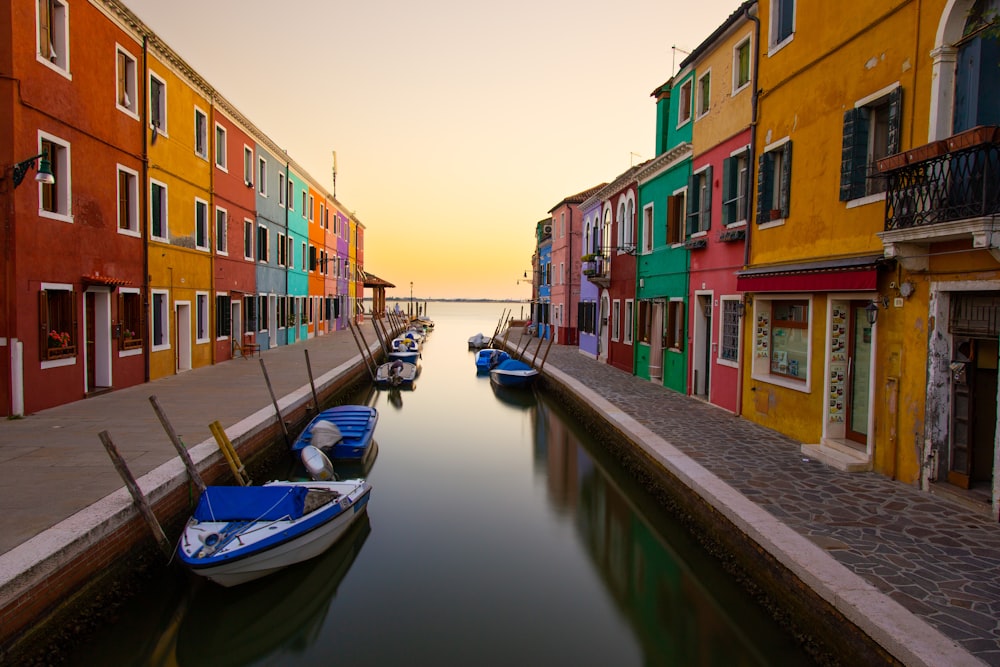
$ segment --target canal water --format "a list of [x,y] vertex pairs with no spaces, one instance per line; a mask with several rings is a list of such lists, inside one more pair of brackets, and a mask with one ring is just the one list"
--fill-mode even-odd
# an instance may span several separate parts
[[165,575],[127,605],[115,622],[73,653],[73,665],[213,666],[278,665],[588,666],[807,665],[811,660],[681,527],[639,487],[562,408],[535,390],[499,393],[485,376],[477,376],[467,338],[480,332],[490,336],[505,308],[518,317],[521,304],[432,302],[427,313],[437,323],[423,349],[420,374],[412,391],[373,391],[354,398],[378,407],[378,456],[366,474],[373,487],[367,518],[326,555],[232,590],[189,576],[175,562]]

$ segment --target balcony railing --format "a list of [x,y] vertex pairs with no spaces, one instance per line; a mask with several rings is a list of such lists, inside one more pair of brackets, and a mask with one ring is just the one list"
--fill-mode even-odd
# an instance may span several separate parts
[[[894,164],[889,157],[881,166],[882,176],[887,179],[885,231],[905,229],[961,220],[979,218],[1000,213],[1000,128],[982,127],[955,136],[944,142],[937,142],[908,152],[910,156],[908,160],[897,160]],[[921,150],[940,146],[939,151]]]
[[608,257],[599,254],[593,255],[583,261],[582,265],[584,275],[589,281],[598,285],[606,286],[610,279],[610,262]]

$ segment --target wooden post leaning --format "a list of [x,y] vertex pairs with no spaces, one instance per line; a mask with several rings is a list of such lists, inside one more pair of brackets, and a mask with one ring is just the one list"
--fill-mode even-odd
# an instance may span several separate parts
[[235,449],[221,425],[219,421],[214,421],[209,426],[209,428],[215,438],[217,443],[237,481],[242,486],[249,486],[251,481]]
[[157,396],[153,395],[148,398],[154,410],[169,438],[173,444],[188,473],[199,492],[199,494],[205,492],[206,486],[198,471],[190,457],[189,452],[180,438],[176,433],[158,402]]
[[121,455],[112,441],[108,431],[101,431],[99,436],[116,469],[123,480],[140,512],[153,534],[161,550],[168,559],[172,556],[173,548],[166,536],[147,501]]
[[315,411],[318,413],[320,408],[318,397],[314,381],[308,349],[304,349],[305,359],[312,395],[314,402]]
[[272,400],[283,435],[287,445],[291,447],[291,440],[285,423],[281,413],[271,384],[269,378],[264,361],[263,359],[260,359],[260,364],[265,379],[266,385]]

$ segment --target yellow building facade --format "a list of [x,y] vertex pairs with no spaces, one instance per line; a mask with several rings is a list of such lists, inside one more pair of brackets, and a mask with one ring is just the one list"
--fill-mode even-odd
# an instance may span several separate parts
[[[217,141],[226,139],[214,122],[209,87],[173,53],[154,45],[150,49],[146,78],[149,109],[147,192],[147,219],[150,341],[149,376],[151,380],[210,364],[213,360],[213,332],[211,314],[215,290],[212,269],[214,235],[212,185],[213,166],[216,159],[226,159],[224,150],[216,156]],[[242,165],[230,165],[231,169],[242,169]]]
[[856,13],[838,6],[772,1],[760,2],[759,88],[754,153],[756,157],[753,225],[749,233],[748,267],[739,273],[739,288],[747,294],[742,415],[801,441],[805,453],[847,470],[870,469],[876,465],[877,435],[884,419],[896,416],[883,414],[875,360],[888,352],[880,347],[878,331],[888,325],[894,314],[869,312],[886,272],[878,232],[882,230],[885,198],[883,180],[868,178],[874,160],[898,149],[899,138],[912,131],[913,119],[900,112],[900,101],[914,90],[913,50],[886,48],[914,33],[917,5],[877,0]]

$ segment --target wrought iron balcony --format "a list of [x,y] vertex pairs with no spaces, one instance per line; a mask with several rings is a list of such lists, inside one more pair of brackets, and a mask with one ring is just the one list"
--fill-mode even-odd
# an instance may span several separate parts
[[586,278],[591,282],[600,286],[607,287],[610,283],[610,258],[598,253],[583,261],[583,272]]
[[935,142],[879,162],[882,176],[887,179],[885,231],[891,232],[964,220],[975,220],[1000,213],[1000,127],[979,127],[956,135],[945,141]]

